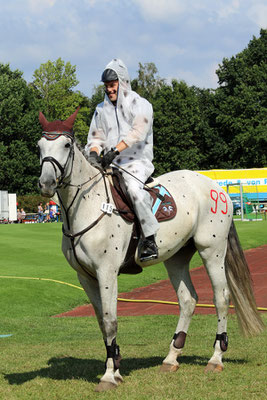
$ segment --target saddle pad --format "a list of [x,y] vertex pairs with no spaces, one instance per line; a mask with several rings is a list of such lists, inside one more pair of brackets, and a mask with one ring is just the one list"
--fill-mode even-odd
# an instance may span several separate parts
[[[153,199],[153,205],[152,210],[158,221],[159,222],[165,221],[174,218],[176,214],[177,210],[175,202],[171,194],[167,191],[165,187],[160,184],[150,189],[144,189],[149,192]],[[131,201],[125,189],[125,184],[121,182],[122,178],[116,175],[113,175],[113,185],[111,185],[111,190],[114,202],[118,211],[124,219],[130,222],[134,222],[136,218]],[[164,197],[164,200],[160,200],[157,196],[157,193]]]

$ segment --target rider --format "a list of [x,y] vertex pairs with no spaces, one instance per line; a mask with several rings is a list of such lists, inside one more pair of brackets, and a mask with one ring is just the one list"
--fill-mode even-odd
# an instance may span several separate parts
[[[159,257],[155,239],[155,235],[158,229],[158,223],[152,212],[152,200],[148,192],[144,190],[144,185],[140,182],[145,182],[155,169],[152,163],[153,155],[153,110],[151,104],[131,89],[130,79],[127,68],[120,59],[113,59],[105,68],[101,79],[105,86],[105,94],[104,101],[97,106],[89,130],[86,150],[89,154],[89,160],[92,165],[99,166],[99,156],[103,151],[102,165],[105,169],[113,161],[123,168],[122,173],[124,180],[142,229],[143,239],[139,248],[139,257],[142,262]],[[131,174],[135,176],[140,180],[136,180]]]

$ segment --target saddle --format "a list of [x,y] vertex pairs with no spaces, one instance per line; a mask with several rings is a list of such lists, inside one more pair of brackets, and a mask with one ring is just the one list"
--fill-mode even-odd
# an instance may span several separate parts
[[[118,169],[113,169],[111,174],[112,180],[110,180],[110,186],[113,199],[116,207],[116,211],[127,221],[133,224],[132,234],[129,245],[124,262],[120,269],[120,273],[135,274],[142,272],[142,268],[135,263],[135,254],[141,234],[141,228],[137,217],[134,210],[133,204],[127,191],[125,183],[121,173]],[[152,211],[159,222],[169,220],[175,217],[177,210],[175,202],[173,198],[166,188],[160,184],[156,184],[153,187],[153,178],[149,178],[146,184],[151,186],[144,189],[148,191],[153,200]]]

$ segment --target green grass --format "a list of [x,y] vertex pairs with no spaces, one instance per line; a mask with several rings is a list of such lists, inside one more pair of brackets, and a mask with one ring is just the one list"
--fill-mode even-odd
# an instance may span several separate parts
[[[228,330],[230,340],[229,349],[225,356],[225,369],[222,374],[204,374],[204,369],[213,350],[212,346],[216,330],[216,318],[210,315],[206,316],[195,315],[192,322],[183,355],[180,359],[180,368],[176,373],[159,375],[159,367],[168,350],[170,340],[176,325],[176,316],[168,316],[120,317],[118,338],[123,358],[121,369],[125,381],[116,391],[97,395],[93,391],[104,370],[105,351],[95,318],[39,318],[35,317],[3,318],[7,328],[14,333],[12,337],[0,340],[1,354],[0,398],[4,400],[17,399],[50,399],[63,399],[74,400],[99,398],[112,400],[120,398],[135,399],[171,399],[214,400],[265,399],[267,394],[266,389],[267,358],[266,353],[267,338],[266,331],[261,337],[244,340],[238,330],[235,317],[230,316]],[[263,318],[267,323],[267,314]]]
[[[67,310],[85,302],[87,298],[81,290],[49,281],[12,279],[1,279],[0,303],[0,334],[12,334],[12,337],[0,338],[1,359],[0,364],[0,400],[79,399],[116,399],[120,397],[130,399],[184,399],[197,400],[244,399],[255,400],[267,398],[266,385],[267,361],[266,356],[267,338],[266,331],[259,337],[245,340],[240,334],[235,317],[231,315],[229,319],[228,331],[230,340],[229,349],[225,357],[225,371],[221,374],[203,374],[204,367],[212,353],[212,346],[216,330],[216,316],[194,315],[183,355],[180,360],[181,368],[177,373],[162,375],[158,373],[158,367],[168,352],[169,343],[175,329],[177,316],[119,317],[118,343],[120,343],[123,360],[121,370],[126,381],[114,392],[95,395],[94,389],[104,369],[105,351],[100,331],[95,318],[52,318],[51,316]],[[78,285],[75,271],[69,266],[61,252],[61,224],[29,224],[27,225],[0,225],[0,275],[50,278]],[[236,223],[241,242],[244,248],[256,247],[267,243],[267,221]],[[142,274],[135,276],[119,276],[120,292],[168,278],[163,266],[158,265],[147,269]],[[201,262],[196,256],[194,266],[200,266]],[[267,323],[267,313],[263,317]]]

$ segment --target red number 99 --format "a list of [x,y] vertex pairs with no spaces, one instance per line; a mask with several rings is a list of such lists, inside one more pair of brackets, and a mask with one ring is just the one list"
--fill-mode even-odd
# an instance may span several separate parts
[[220,200],[223,201],[221,202],[225,204],[225,211],[221,210],[222,213],[225,214],[227,213],[228,207],[227,201],[226,197],[224,193],[220,192],[219,197],[220,195]]
[[215,203],[214,209],[212,206],[211,209],[212,213],[216,214],[217,213],[218,201],[218,192],[214,190],[211,190],[210,195],[212,199]]

